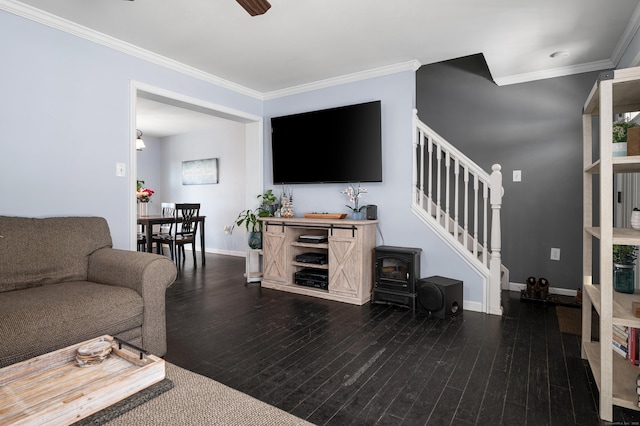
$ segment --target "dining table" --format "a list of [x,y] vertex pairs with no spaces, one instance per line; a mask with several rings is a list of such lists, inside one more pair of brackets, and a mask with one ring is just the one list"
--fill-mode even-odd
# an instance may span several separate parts
[[[153,225],[160,225],[173,223],[175,219],[174,216],[153,215],[141,216],[137,216],[137,223],[143,227],[147,241],[146,248],[146,252],[152,252]],[[205,265],[206,261],[205,254],[205,220],[206,216],[194,216],[194,220],[198,221],[200,244],[201,242],[201,253],[202,265]],[[177,220],[181,220],[180,216]]]

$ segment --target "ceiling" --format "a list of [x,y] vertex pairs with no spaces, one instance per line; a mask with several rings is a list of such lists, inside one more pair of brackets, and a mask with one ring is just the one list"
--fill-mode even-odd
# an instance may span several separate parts
[[[31,6],[140,48],[267,97],[289,90],[407,63],[428,64],[479,53],[483,54],[495,82],[500,85],[616,67],[622,53],[637,30],[639,0],[288,0],[269,0],[272,6],[266,14],[252,17],[234,0],[20,0],[0,0],[0,8],[11,10],[6,4]],[[551,54],[558,51],[568,52],[568,57],[550,58]]]
[[195,111],[190,108],[175,105],[169,102],[165,102],[138,97],[136,104],[136,127],[143,132],[143,139],[148,136],[151,136],[159,138],[214,128],[220,121],[225,119],[203,112]]

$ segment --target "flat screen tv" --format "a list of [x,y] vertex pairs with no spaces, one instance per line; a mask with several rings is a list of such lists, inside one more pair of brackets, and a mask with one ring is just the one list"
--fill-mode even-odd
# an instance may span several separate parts
[[274,184],[288,184],[348,182],[382,182],[381,117],[381,101],[371,102],[272,118],[272,159]]

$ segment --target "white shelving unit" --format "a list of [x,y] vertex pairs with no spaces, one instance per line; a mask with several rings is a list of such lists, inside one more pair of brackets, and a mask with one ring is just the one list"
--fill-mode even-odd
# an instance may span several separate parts
[[246,266],[245,275],[247,283],[260,282],[263,276],[262,269],[262,263],[263,249],[256,249],[248,248],[246,256]]
[[[613,195],[614,173],[640,173],[640,156],[624,157],[612,157],[612,127],[614,113],[640,111],[640,67],[602,73],[586,100],[583,110],[584,173],[583,236],[583,283],[584,291],[582,313],[582,357],[588,360],[599,389],[601,420],[613,421],[613,405],[639,410],[636,389],[636,378],[640,370],[618,354],[612,352],[612,325],[617,325],[640,328],[640,319],[633,315],[631,307],[633,301],[640,301],[640,294],[624,294],[613,291],[613,278],[612,249],[614,244],[627,245],[640,245],[640,231],[613,227]],[[598,284],[594,282],[593,239],[600,240],[599,261],[600,276]],[[597,311],[600,318],[599,328],[600,332],[599,341],[591,341],[591,324],[592,306]],[[593,131],[596,117],[599,130],[598,140],[599,160],[593,161],[594,144]],[[594,205],[593,175],[599,175],[599,203]],[[599,225],[594,223],[594,206],[599,213]]]

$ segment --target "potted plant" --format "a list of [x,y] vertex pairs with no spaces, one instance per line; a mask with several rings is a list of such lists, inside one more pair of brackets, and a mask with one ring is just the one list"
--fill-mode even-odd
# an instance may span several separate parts
[[269,217],[273,215],[271,208],[277,200],[270,188],[264,193],[257,196],[257,198],[262,200],[260,205],[254,210],[248,209],[239,213],[230,232],[233,232],[234,227],[244,225],[247,232],[248,244],[252,249],[262,248],[262,222],[258,219],[261,217]]
[[262,214],[260,214],[261,217],[268,217],[273,216],[277,207],[277,203],[278,199],[273,193],[272,189],[268,189],[265,193],[258,195],[257,198],[262,201],[259,207]]
[[613,123],[613,133],[612,137],[613,147],[613,156],[626,156],[627,154],[628,129],[638,127],[638,124],[632,121],[628,121],[624,119],[621,120],[618,120]]
[[613,245],[613,286],[615,291],[626,293],[634,293],[635,289],[634,268],[635,262],[637,258],[637,246],[621,245]]
[[351,215],[353,219],[358,220],[363,219],[363,209],[366,208],[366,205],[359,205],[359,201],[361,197],[363,197],[366,192],[367,194],[367,188],[361,187],[359,183],[357,188],[355,188],[352,183],[348,188],[341,192],[347,196],[352,204],[353,202],[353,207],[349,205],[345,205],[352,211]]
[[255,211],[259,209],[253,210],[248,209],[245,211],[240,212],[234,223],[231,232],[232,233],[235,226],[241,226],[244,224],[247,232],[248,244],[252,249],[261,248],[262,244],[262,222],[258,220],[259,216]]

